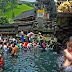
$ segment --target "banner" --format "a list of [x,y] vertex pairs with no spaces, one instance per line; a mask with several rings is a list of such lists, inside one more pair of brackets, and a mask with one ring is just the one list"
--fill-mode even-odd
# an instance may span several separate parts
[[37,12],[37,17],[43,17],[44,15],[44,9],[42,10],[38,9]]

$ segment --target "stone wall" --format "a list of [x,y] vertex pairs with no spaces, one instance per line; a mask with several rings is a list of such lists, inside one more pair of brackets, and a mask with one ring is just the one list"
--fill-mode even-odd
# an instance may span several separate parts
[[19,24],[21,23],[16,23],[8,25],[1,25],[0,28],[0,34],[7,35],[15,35],[23,29],[25,31],[31,30],[33,22],[27,22],[29,23],[25,23]]
[[[72,36],[72,14],[69,15],[68,12],[67,15],[62,15],[63,13],[62,14],[60,13],[61,15],[58,15],[58,17],[57,17],[57,26],[58,27],[56,31],[56,36],[58,40],[58,49],[64,49],[66,43],[69,39],[70,36]],[[59,13],[58,13],[59,14]],[[68,15],[68,16],[67,16]]]

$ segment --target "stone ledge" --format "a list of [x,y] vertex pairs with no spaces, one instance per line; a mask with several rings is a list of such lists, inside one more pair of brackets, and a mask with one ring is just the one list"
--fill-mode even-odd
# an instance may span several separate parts
[[72,13],[66,13],[62,12],[64,13],[57,13],[57,17],[72,17]]

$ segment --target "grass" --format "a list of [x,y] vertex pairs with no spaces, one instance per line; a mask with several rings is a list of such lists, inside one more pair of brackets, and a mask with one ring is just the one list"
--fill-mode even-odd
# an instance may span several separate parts
[[[13,9],[14,15],[15,17],[22,13],[22,12],[33,9],[33,7],[30,7],[24,4],[20,5],[18,5],[16,6],[18,7]],[[0,9],[0,13],[1,15],[0,16],[4,16],[8,18],[12,18],[12,14],[11,5],[8,5],[7,8],[8,11],[7,12],[6,11],[4,15],[1,11]]]

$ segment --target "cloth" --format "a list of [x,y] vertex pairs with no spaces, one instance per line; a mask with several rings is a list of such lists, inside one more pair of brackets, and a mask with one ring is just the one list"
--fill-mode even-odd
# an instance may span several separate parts
[[21,35],[21,41],[24,42],[24,35]]
[[18,43],[17,45],[19,48],[20,50],[20,45]]
[[71,51],[68,53],[72,54],[72,51]]
[[27,37],[31,37],[34,33],[31,32],[27,34]]

